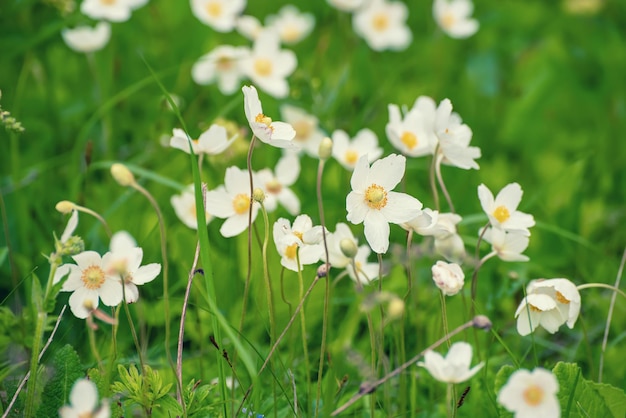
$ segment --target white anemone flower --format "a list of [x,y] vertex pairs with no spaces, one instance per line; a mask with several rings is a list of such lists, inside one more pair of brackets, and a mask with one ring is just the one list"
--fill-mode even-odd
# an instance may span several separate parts
[[467,125],[462,123],[461,117],[456,113],[452,113],[452,102],[448,99],[444,99],[437,108],[435,118],[435,132],[438,138],[438,159],[445,164],[452,165],[462,169],[474,169],[478,170],[479,166],[475,160],[481,157],[481,150],[477,147],[469,146],[473,134],[471,129]]
[[62,244],[66,243],[76,230],[78,223],[78,210],[73,209],[65,229],[64,230],[60,239],[60,241]]
[[[198,230],[198,221],[196,207],[196,203],[194,191],[194,184],[190,184],[178,195],[173,195],[170,200],[172,206],[179,220],[184,223],[187,227]],[[205,219],[207,226],[213,218],[205,208]]]
[[431,267],[432,274],[432,278],[438,288],[447,296],[451,296],[455,295],[461,291],[463,287],[465,277],[463,271],[459,265],[455,263],[448,263],[441,261],[436,261],[438,262]]
[[351,263],[346,266],[349,275],[352,280],[363,285],[369,284],[379,278],[379,264],[376,262],[369,262],[368,259],[372,249],[367,245],[363,245],[358,248],[357,253],[354,258],[354,267]]
[[87,379],[79,379],[74,383],[69,397],[70,405],[65,405],[59,409],[59,416],[62,418],[77,418],[81,417],[102,418],[109,418],[111,414],[110,408],[108,400],[103,400],[99,408],[97,408],[98,402],[98,394],[96,384]]
[[236,25],[236,29],[238,33],[250,40],[254,41],[263,30],[263,26],[257,17],[249,15],[243,15],[237,18]]
[[483,239],[492,245],[492,253],[485,256],[483,260],[496,254],[501,260],[510,262],[519,261],[525,262],[529,260],[529,257],[523,254],[529,244],[529,237],[521,231],[512,231],[508,232],[502,229],[494,228],[489,228],[483,235]]
[[330,5],[342,11],[348,12],[352,12],[357,10],[365,4],[365,0],[326,0]]
[[389,121],[386,126],[386,134],[392,145],[403,154],[408,156],[415,157],[423,156],[431,153],[433,148],[431,145],[431,141],[436,138],[432,129],[432,124],[427,123],[425,115],[415,108],[412,109],[403,116],[398,106],[394,104],[388,105],[389,117]]
[[234,29],[237,17],[241,14],[246,5],[246,0],[191,0],[191,6],[193,14],[203,23],[209,26],[219,32],[228,32]]
[[391,191],[401,180],[405,172],[406,157],[392,154],[382,159],[375,161],[370,168],[367,155],[362,156],[357,163],[351,178],[351,184],[352,190],[348,195],[346,200],[347,220],[355,224],[364,223],[365,236],[371,248],[378,254],[385,253],[389,246],[389,223],[402,224],[416,217],[421,212],[422,202],[407,194]]
[[294,72],[297,66],[297,60],[295,52],[281,48],[279,35],[274,31],[270,29],[266,29],[261,32],[255,40],[251,53],[241,61],[241,67],[245,75],[257,86],[275,98],[285,98],[289,93],[289,85],[285,79]]
[[128,0],[109,0],[105,1],[101,0],[84,0],[81,4],[80,9],[83,14],[95,20],[99,20],[102,19],[115,22],[121,22],[126,21],[130,18],[133,8],[133,3]]
[[473,4],[471,0],[435,0],[433,4],[433,15],[440,28],[448,35],[453,38],[466,38],[471,36],[477,32],[479,25],[477,20],[470,18],[473,11]]
[[536,368],[532,372],[522,369],[515,371],[509,378],[498,394],[497,401],[508,410],[514,413],[514,418],[559,418],[561,415],[560,403],[556,395],[559,391],[559,385],[555,376],[550,372],[542,368]]
[[358,240],[355,238],[348,225],[344,223],[337,223],[335,232],[327,235],[327,241],[329,256],[329,262],[333,268],[344,268],[350,264],[352,260],[352,258],[346,254],[344,249],[348,246],[353,250],[358,248]]
[[293,141],[300,146],[308,155],[314,158],[319,158],[319,148],[321,141],[326,136],[319,126],[319,122],[318,118],[297,107],[285,104],[280,107],[281,116],[285,122],[290,124],[295,130],[296,134]]
[[[229,237],[236,236],[248,228],[250,206],[252,203],[252,223],[256,218],[259,206],[257,202],[251,201],[250,194],[250,190],[249,175],[247,171],[231,165],[226,171],[224,186],[206,193],[206,209],[217,218],[227,218],[220,229],[220,233],[225,237]],[[253,178],[253,184],[258,182]]]
[[[212,124],[209,129],[204,132],[196,139],[191,139],[191,148],[195,155],[205,154],[210,155],[215,155],[219,154],[229,147],[236,140],[237,134],[229,138],[226,128],[220,125]],[[173,135],[170,141],[170,147],[182,150],[189,154],[190,152],[190,145],[187,136],[183,130],[175,128],[173,131]]]
[[282,42],[286,44],[295,44],[310,34],[315,25],[315,17],[310,13],[301,13],[298,8],[292,5],[285,5],[279,10],[277,15],[271,15],[266,18],[266,27],[276,31],[279,35]]
[[268,212],[275,211],[279,202],[293,216],[300,214],[300,201],[293,191],[288,187],[293,185],[298,178],[300,171],[300,161],[297,155],[293,154],[285,154],[277,163],[274,174],[270,169],[260,170],[257,174],[257,178],[261,186],[265,193],[265,198],[263,204]]
[[483,210],[487,215],[492,226],[509,231],[518,231],[526,235],[530,235],[529,228],[535,225],[533,216],[517,210],[518,206],[521,201],[523,193],[521,186],[517,183],[510,183],[503,188],[494,199],[492,192],[483,184],[478,186],[478,194]]
[[382,148],[378,144],[378,139],[375,133],[367,127],[359,131],[352,140],[344,130],[335,130],[332,134],[333,147],[332,148],[332,155],[342,166],[348,170],[354,170],[357,163],[362,156],[366,156],[369,163],[373,162],[381,156],[383,152]]
[[239,46],[221,45],[199,58],[192,67],[191,74],[192,78],[197,84],[206,85],[216,82],[221,93],[229,95],[237,91],[239,87],[240,81],[244,76],[241,65],[241,61],[246,57],[250,55],[250,49],[247,47]]
[[279,148],[287,148],[296,149],[299,147],[293,142],[296,132],[290,124],[278,121],[274,121],[263,113],[262,105],[258,96],[258,92],[254,86],[243,86],[242,89],[244,96],[244,111],[250,127],[254,135],[263,142]]
[[465,256],[465,249],[463,241],[457,231],[456,225],[463,219],[458,214],[448,213],[440,213],[429,208],[425,208],[420,215],[401,226],[405,229],[414,231],[423,236],[434,236],[434,244],[436,252],[444,257],[449,261],[457,263],[461,263]]
[[312,264],[318,262],[322,256],[324,250],[321,244],[323,231],[321,226],[313,226],[311,218],[307,215],[303,214],[298,216],[294,221],[292,226],[288,220],[284,218],[280,218],[274,223],[273,230],[273,237],[277,250],[281,256],[281,265],[290,270],[297,271],[302,270],[302,266]]
[[111,33],[110,23],[101,21],[95,27],[85,26],[80,26],[73,29],[62,29],[62,36],[66,44],[75,51],[86,53],[93,52],[102,49],[108,43]]
[[471,345],[465,342],[455,342],[450,348],[445,358],[440,354],[431,350],[427,351],[424,355],[424,362],[417,362],[418,366],[426,368],[431,375],[439,381],[447,383],[460,383],[470,379],[473,376],[484,366],[483,362],[470,369],[472,354],[472,349]]
[[408,8],[404,3],[398,2],[390,2],[386,0],[370,0],[364,7],[357,10],[353,16],[353,26],[356,33],[363,38],[373,50],[380,51],[388,49],[395,50],[403,50],[407,48],[412,40],[412,34],[406,23],[408,15]]
[[518,333],[523,336],[530,334],[539,326],[554,334],[564,322],[571,329],[575,324],[580,312],[581,302],[580,295],[577,288],[571,281],[561,278],[544,280],[544,279],[533,280],[527,287],[527,295],[520,304],[515,314]]

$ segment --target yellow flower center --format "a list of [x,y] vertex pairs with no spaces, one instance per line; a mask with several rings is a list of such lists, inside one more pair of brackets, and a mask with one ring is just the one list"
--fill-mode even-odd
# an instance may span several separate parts
[[293,25],[289,25],[283,29],[282,36],[283,40],[286,42],[294,42],[298,40],[300,36],[301,32],[297,26]]
[[351,165],[357,164],[356,163],[357,161],[359,156],[357,152],[353,150],[347,150],[345,153],[344,157],[346,162]]
[[451,29],[449,28],[453,27],[456,22],[456,18],[455,17],[452,13],[447,12],[446,11],[441,18],[441,23],[442,27],[446,29]]
[[258,75],[263,76],[268,76],[272,73],[272,69],[273,67],[272,63],[269,59],[263,58],[257,58],[254,63],[254,70]]
[[81,279],[83,282],[86,289],[92,290],[99,289],[105,280],[105,272],[98,266],[89,266],[88,268],[82,271]]
[[307,139],[311,134],[314,128],[313,124],[303,119],[304,120],[299,120],[292,125],[295,131],[296,131],[296,135],[295,140],[303,141]]
[[261,113],[260,113],[255,117],[255,121],[258,123],[261,123],[272,129],[271,122],[272,124],[272,119],[269,117]]
[[300,239],[300,241],[303,241],[303,233],[299,231],[292,231],[293,235],[294,235]]
[[570,302],[563,294],[557,291],[556,293],[556,297],[557,301],[563,304],[569,304]]
[[232,202],[235,212],[240,215],[248,212],[250,207],[250,196],[245,194],[239,194],[237,195],[236,195]]
[[298,245],[299,244],[295,243],[286,248],[285,251],[285,256],[290,259],[295,259],[297,254]]
[[387,193],[383,187],[376,184],[371,184],[368,188],[365,193],[365,199],[367,203],[370,208],[379,210],[387,205]]
[[220,71],[225,71],[223,72],[230,71],[234,67],[235,61],[229,57],[227,56],[220,56],[216,61],[216,68]]
[[510,213],[506,206],[501,205],[496,208],[493,212],[493,216],[495,217],[498,222],[502,223],[509,219],[510,217]]
[[197,213],[195,205],[191,205],[193,206],[190,206],[188,211],[190,215],[193,219],[197,219]]
[[106,6],[111,6],[117,3],[117,0],[100,0],[100,3]]
[[535,406],[540,405],[544,397],[544,392],[542,388],[536,385],[531,385],[524,390],[523,395],[524,400],[527,404],[531,406]]
[[530,310],[536,312],[542,312],[544,311],[535,306],[531,304],[528,304]]
[[387,14],[383,13],[377,13],[372,19],[371,23],[374,30],[381,32],[386,30],[389,26],[389,19]]
[[209,16],[214,17],[218,17],[222,15],[222,6],[220,2],[213,1],[206,3],[206,10]]
[[278,194],[282,189],[282,184],[278,181],[275,179],[273,179],[268,182],[267,182],[265,186],[268,192],[274,194]]
[[400,138],[402,143],[406,145],[410,150],[414,148],[418,143],[418,141],[417,136],[410,132],[406,131],[405,131]]

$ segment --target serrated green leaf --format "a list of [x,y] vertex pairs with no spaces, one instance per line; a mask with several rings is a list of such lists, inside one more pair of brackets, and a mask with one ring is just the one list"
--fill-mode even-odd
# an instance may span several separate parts
[[178,416],[182,415],[183,410],[180,404],[171,396],[167,395],[159,399],[155,406],[158,407],[165,416]]
[[67,402],[72,388],[76,380],[84,376],[84,372],[78,355],[74,349],[69,345],[68,344],[56,351],[52,359],[52,363],[49,369],[53,375],[46,385],[42,395],[41,406],[37,413],[37,417],[48,417],[57,416],[59,408]]

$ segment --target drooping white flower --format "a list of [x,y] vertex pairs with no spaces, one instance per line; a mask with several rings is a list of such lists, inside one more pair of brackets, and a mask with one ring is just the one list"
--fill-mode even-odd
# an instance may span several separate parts
[[457,263],[461,263],[465,256],[465,249],[463,241],[457,231],[456,225],[463,219],[458,214],[448,213],[440,213],[429,208],[425,208],[420,215],[401,226],[405,229],[409,229],[414,231],[423,236],[433,236],[434,240],[435,250],[449,261]]
[[559,391],[559,385],[555,376],[550,372],[542,368],[536,368],[532,372],[522,369],[515,371],[509,378],[498,394],[497,400],[501,404],[508,410],[514,413],[514,418],[558,418],[562,415],[559,401],[556,395]]
[[284,6],[279,10],[277,15],[271,15],[266,18],[266,27],[276,31],[279,35],[282,42],[286,44],[294,44],[300,41],[308,35],[313,29],[315,25],[315,17],[310,13],[302,13],[294,6],[289,4]]
[[102,19],[115,22],[122,22],[127,20],[130,18],[133,8],[133,3],[128,0],[109,0],[105,1],[101,0],[84,0],[81,5],[80,9],[83,14],[95,20],[99,20]]
[[284,218],[280,218],[274,223],[273,230],[273,237],[277,250],[281,256],[281,265],[288,269],[296,272],[302,269],[302,266],[312,264],[318,262],[324,251],[323,247],[320,243],[322,239],[323,230],[321,226],[313,226],[311,218],[307,215],[303,214],[298,216],[294,221],[292,226],[288,220]]
[[293,191],[289,187],[295,183],[300,173],[300,161],[297,155],[293,154],[285,154],[277,163],[274,174],[270,169],[260,170],[257,174],[257,178],[260,186],[265,191],[265,199],[263,203],[268,212],[275,211],[279,202],[293,216],[300,214],[300,201]]
[[400,109],[397,105],[391,104],[388,106],[389,116],[389,121],[386,127],[386,134],[393,146],[404,155],[415,157],[423,156],[431,153],[433,148],[430,141],[436,140],[431,123],[429,131],[429,125],[425,119],[426,117],[418,110],[414,108],[402,117]]
[[97,408],[98,402],[98,394],[96,384],[87,379],[79,379],[74,384],[70,393],[69,399],[70,405],[63,406],[59,411],[60,418],[78,418],[82,417],[101,418],[109,418],[111,414],[110,408],[108,400],[103,399],[99,408]]
[[285,78],[293,73],[297,66],[297,60],[295,52],[281,48],[279,35],[274,30],[263,30],[256,38],[251,52],[248,56],[242,59],[241,64],[242,70],[247,77],[251,79],[254,84],[275,98],[285,98],[289,93],[289,85]]
[[532,281],[527,288],[527,295],[520,304],[515,314],[518,333],[523,336],[530,334],[539,326],[554,334],[565,322],[571,330],[579,315],[581,303],[580,295],[575,285],[567,279],[558,278],[546,280],[542,279]]
[[351,178],[352,191],[348,195],[346,200],[347,220],[355,224],[364,223],[364,230],[366,238],[371,248],[377,253],[385,253],[389,246],[389,223],[402,224],[416,217],[421,211],[422,203],[413,197],[403,193],[393,192],[392,190],[400,181],[404,175],[406,160],[404,156],[393,154],[375,162],[370,166],[366,155],[362,156],[358,161]]
[[412,38],[412,33],[406,24],[406,20],[408,16],[408,8],[404,3],[398,2],[392,2],[385,0],[371,0],[365,4],[365,6],[355,12],[353,16],[353,26],[356,33],[365,39],[368,44],[373,50],[380,51],[388,49],[395,50],[402,50],[407,48],[411,42]]
[[[170,200],[171,203],[178,218],[187,226],[192,229],[197,229],[198,226],[197,221],[197,216],[194,189],[194,185],[190,184],[178,195],[173,195]],[[205,217],[207,226],[213,217],[209,212],[205,210]]]
[[449,383],[460,383],[470,379],[475,374],[483,367],[484,363],[479,364],[470,369],[472,353],[472,349],[471,345],[465,342],[455,342],[450,348],[445,358],[440,354],[431,350],[427,351],[424,356],[424,362],[417,362],[418,366],[426,368],[431,375],[436,379],[442,382]]
[[345,168],[353,171],[357,163],[362,156],[366,156],[369,163],[373,162],[381,156],[383,152],[382,148],[378,144],[378,139],[375,133],[367,127],[359,131],[352,140],[344,130],[335,130],[332,135],[333,146],[332,151],[333,157]]
[[455,295],[461,291],[463,287],[465,277],[463,271],[459,265],[455,263],[447,263],[442,261],[438,261],[431,268],[433,280],[438,288],[447,296],[451,296]]
[[[203,154],[214,155],[221,153],[233,143],[237,137],[237,134],[228,139],[228,133],[225,127],[217,124],[212,124],[209,129],[205,131],[196,139],[191,139],[191,147],[195,155]],[[174,128],[173,135],[170,140],[170,147],[180,149],[184,151],[188,154],[190,153],[189,141],[185,132],[181,129]]]
[[492,250],[494,254],[498,256],[501,260],[513,262],[516,261],[528,261],[529,257],[523,254],[529,244],[529,237],[521,231],[512,231],[508,232],[502,229],[496,228],[488,228],[483,235],[483,239],[492,245]]
[[348,12],[353,12],[360,8],[365,2],[365,0],[326,0],[330,5],[340,10]]
[[191,0],[192,13],[203,23],[209,26],[219,32],[230,32],[235,26],[237,17],[239,16],[246,5],[246,0]]
[[518,211],[517,209],[523,194],[521,187],[518,183],[510,183],[502,189],[494,199],[492,192],[483,184],[478,186],[478,195],[483,209],[487,215],[492,226],[509,231],[518,231],[526,235],[530,235],[529,228],[535,225],[534,216]]
[[62,36],[66,44],[72,49],[78,52],[88,53],[102,49],[108,42],[110,38],[111,32],[110,24],[108,22],[100,21],[95,27],[85,26],[79,26],[73,29],[62,29]]
[[237,18],[236,25],[236,29],[238,33],[250,40],[254,41],[263,30],[263,26],[257,17],[249,15],[243,15]]
[[244,96],[244,111],[250,127],[254,135],[263,142],[279,148],[287,148],[296,149],[299,147],[293,142],[296,132],[290,124],[284,122],[274,121],[263,113],[261,102],[259,99],[257,89],[253,86],[243,86],[242,89]]
[[[237,167],[233,166],[226,169],[224,187],[219,187],[206,193],[206,209],[216,217],[226,219],[220,229],[220,233],[225,237],[230,237],[238,235],[248,227],[250,206],[252,203],[252,223],[256,218],[259,206],[257,202],[251,201],[250,192],[249,174],[246,170],[242,170]],[[253,185],[259,183],[253,177]]]
[[318,158],[319,147],[321,142],[325,135],[319,126],[318,118],[297,107],[285,104],[280,107],[281,115],[284,121],[292,126],[295,130],[296,134],[293,141],[302,148],[310,157]]
[[469,146],[472,138],[472,131],[467,125],[462,123],[461,117],[456,113],[452,113],[452,105],[449,99],[444,99],[437,108],[435,118],[435,130],[438,140],[438,158],[442,163],[455,166],[464,169],[480,169],[475,160],[481,157],[481,153],[480,148]]
[[448,35],[453,38],[466,38],[472,36],[479,29],[479,24],[477,20],[470,18],[473,11],[473,4],[471,0],[435,0],[433,4],[433,15],[440,28]]
[[200,57],[194,64],[191,72],[192,78],[197,84],[206,85],[216,82],[221,93],[230,95],[237,91],[240,85],[240,81],[244,76],[241,65],[241,61],[246,57],[250,55],[250,49],[243,46],[220,45],[207,54]]

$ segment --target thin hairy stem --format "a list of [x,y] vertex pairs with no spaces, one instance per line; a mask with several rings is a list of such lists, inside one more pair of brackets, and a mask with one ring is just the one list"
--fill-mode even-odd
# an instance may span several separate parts
[[471,288],[471,299],[470,316],[473,316],[475,312],[475,306],[477,290],[477,284],[478,272],[481,266],[484,261],[479,259],[480,253],[480,245],[490,223],[488,222],[483,228],[479,237],[476,244],[475,258],[476,262],[476,266],[472,275]]
[[449,208],[452,213],[456,213],[450,196],[445,185],[441,172],[441,163],[443,159],[443,153],[436,158],[435,171],[438,182],[449,206]]
[[269,241],[269,231],[270,227],[267,212],[263,204],[261,202],[261,209],[265,225],[265,230],[262,248],[263,269],[269,315],[270,327],[270,343],[274,342],[276,333],[275,316],[271,282],[269,272],[269,267],[267,259],[267,249]]
[[429,172],[429,181],[433,197],[434,204],[435,210],[440,211],[440,204],[438,191],[436,183],[436,163],[439,146],[438,145],[433,156]]
[[253,135],[250,142],[247,157],[247,166],[249,178],[250,192],[250,202],[248,214],[247,255],[248,258],[247,263],[247,269],[245,283],[243,304],[242,309],[242,313],[240,321],[239,332],[242,333],[247,309],[247,301],[251,279],[252,263],[252,231],[251,227],[252,223],[253,201],[254,186],[253,181],[253,175],[251,161],[252,163],[252,155],[256,140],[256,136]]

